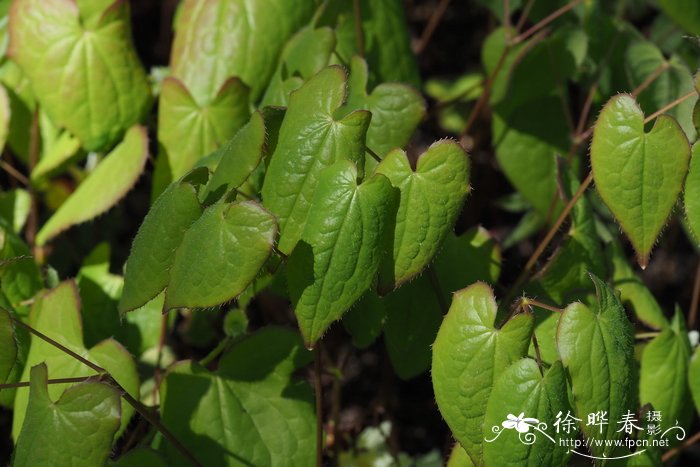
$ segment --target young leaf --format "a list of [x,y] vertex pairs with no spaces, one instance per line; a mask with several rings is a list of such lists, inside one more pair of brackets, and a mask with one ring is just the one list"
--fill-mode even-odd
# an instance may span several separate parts
[[148,156],[148,140],[146,129],[140,126],[134,126],[125,134],[124,139],[88,176],[50,219],[46,222],[37,235],[36,240],[38,245],[43,245],[56,235],[72,226],[89,220],[105,212],[113,206],[133,187],[140,176]]
[[361,170],[364,166],[365,137],[371,116],[368,111],[356,111],[337,121],[334,116],[343,103],[346,91],[346,78],[342,69],[336,66],[326,68],[308,81],[298,90],[291,94],[289,106],[280,129],[279,140],[270,161],[262,190],[263,203],[278,219],[280,231],[279,250],[288,255],[300,239],[306,223],[310,204],[317,186],[320,172],[337,161],[346,159],[356,164]]
[[677,311],[670,326],[665,329],[644,348],[641,359],[640,374],[639,401],[641,405],[649,403],[654,409],[662,413],[660,425],[664,430],[677,423],[687,429],[693,415],[688,409],[691,403],[691,398],[688,382],[688,370],[692,350],[689,342],[683,314]]
[[221,157],[216,169],[203,189],[200,198],[206,203],[211,203],[217,200],[225,193],[242,185],[260,163],[264,152],[266,129],[262,114],[259,112],[255,112],[248,123],[236,133],[233,139],[220,149]]
[[700,243],[700,144],[697,143],[693,145],[689,169],[685,183],[684,198],[684,205],[688,223],[696,244]]
[[290,294],[301,331],[307,346],[313,346],[330,324],[341,317],[370,287],[375,278],[379,265],[382,241],[391,215],[395,208],[395,192],[387,178],[382,175],[376,175],[357,185],[357,170],[351,161],[339,161],[319,174],[318,186],[310,207],[304,232],[288,263],[287,272]]
[[[281,328],[267,327],[237,343],[220,361],[216,372],[212,373],[193,362],[183,362],[175,366],[167,375],[161,387],[162,415],[164,423],[203,465],[231,466],[248,465],[294,465],[305,466],[314,464],[316,427],[314,415],[313,393],[305,381],[293,379],[292,374],[310,362],[313,355],[304,349],[297,333]],[[165,450],[170,466],[189,465],[171,445],[167,443]]]
[[16,364],[18,351],[16,338],[13,324],[9,312],[0,308],[0,384],[6,383]]
[[150,107],[151,95],[146,75],[138,59],[131,40],[129,2],[103,2],[98,15],[92,8],[90,25],[84,22],[86,2],[55,0],[21,0],[14,3],[10,11],[10,48],[8,54],[16,61],[31,80],[34,92],[42,106],[57,126],[66,128],[80,139],[87,150],[104,150],[119,140],[127,129],[140,121]]
[[644,115],[632,96],[622,94],[611,98],[603,109],[596,122],[590,153],[593,176],[597,189],[605,203],[613,213],[635,248],[640,266],[644,268],[648,263],[651,250],[672,209],[681,190],[688,167],[690,148],[684,132],[673,118],[662,114],[648,133],[644,130]]
[[168,285],[170,270],[176,250],[179,246],[186,231],[201,215],[202,209],[199,203],[195,186],[183,180],[173,184],[158,198],[145,218],[133,242],[130,255],[127,261],[124,279],[124,289],[119,305],[119,310],[122,314],[140,307],[158,295]]
[[237,0],[222,0],[214,2],[193,0],[185,0],[181,5],[174,25],[175,33],[172,49],[170,66],[173,74],[190,90],[195,101],[203,105],[211,100],[218,89],[233,76],[237,76],[251,88],[250,101],[256,102],[266,87],[277,63],[276,59],[288,39],[311,18],[317,2],[313,0],[299,0],[292,2],[281,2],[277,0],[257,0],[253,2]]
[[386,347],[393,367],[397,375],[402,379],[407,380],[421,374],[430,367],[431,359],[431,345],[435,340],[443,315],[437,295],[428,278],[424,275],[384,298],[388,312],[384,330]]
[[469,162],[467,156],[457,143],[450,141],[441,141],[434,144],[418,158],[417,167],[414,171],[405,152],[398,150],[392,152],[376,167],[376,173],[385,175],[400,192],[400,202],[396,218],[395,228],[390,238],[388,247],[393,256],[385,256],[380,269],[379,287],[380,293],[387,293],[419,274],[435,256],[446,237],[453,228],[469,189]]
[[249,118],[248,89],[238,78],[232,78],[223,83],[217,93],[203,103],[198,102],[190,93],[183,82],[173,77],[168,77],[163,82],[160,98],[158,124],[158,140],[160,144],[160,151],[154,176],[153,197],[155,198],[171,182],[178,179],[191,169],[200,157],[217,149],[223,143],[233,137]]
[[407,85],[395,83],[381,83],[369,93],[367,89],[369,76],[367,62],[359,56],[354,56],[350,65],[351,69],[349,81],[349,95],[346,105],[346,109],[363,109],[368,110],[373,114],[367,134],[367,146],[381,157],[385,156],[392,149],[405,147],[413,133],[425,114],[425,103],[420,94]]
[[[545,435],[538,431],[539,424],[544,423],[551,429],[558,413],[568,413],[570,408],[567,396],[567,388],[565,372],[560,361],[556,361],[543,375],[535,360],[524,358],[510,365],[496,381],[489,399],[483,425],[483,435],[487,440],[496,437],[491,427],[498,427],[503,431],[495,440],[484,444],[484,460],[486,465],[502,466],[511,465],[520,465],[524,459],[542,466],[556,467],[566,465],[571,449],[559,444],[559,440],[567,435],[563,430],[555,436],[554,443],[547,439]],[[509,416],[522,414],[527,418],[533,418],[539,421],[529,424],[528,431],[534,435],[537,442],[531,443],[524,443],[518,430],[502,428],[502,424]]]
[[83,382],[68,388],[55,403],[47,385],[48,373],[46,363],[32,367],[30,374],[30,392],[26,418],[18,438],[12,464],[17,467],[28,467],[40,465],[50,465],[70,467],[88,467],[104,465],[110,455],[113,439],[120,425],[120,400],[119,393],[109,385],[97,382]]
[[475,465],[484,466],[482,427],[490,394],[495,381],[510,364],[525,356],[529,345],[534,323],[531,314],[518,314],[500,328],[496,328],[497,305],[492,290],[484,283],[478,282],[454,294],[451,306],[441,325],[433,347],[432,370],[432,380],[437,404],[446,422]]
[[[598,426],[581,423],[584,434],[589,438],[615,440],[621,437],[622,433],[613,421],[618,421],[633,407],[635,390],[633,336],[632,329],[618,298],[610,288],[596,277],[590,275],[596,289],[597,307],[593,311],[580,302],[573,303],[566,308],[560,318],[557,335],[557,345],[561,359],[571,379],[574,404],[578,418],[585,420],[588,414],[603,411],[607,412],[610,423],[603,428],[601,434]],[[595,455],[609,455],[614,450],[614,446],[592,447]]]
[[[79,296],[74,282],[68,280],[39,298],[34,303],[28,322],[33,328],[71,350],[107,370],[130,395],[138,398],[139,388],[139,380],[135,365],[129,353],[116,340],[108,339],[89,349],[84,346],[80,310]],[[48,368],[48,375],[50,379],[89,376],[94,375],[95,371],[49,343],[32,335],[29,353],[21,380],[26,381],[30,376],[30,368],[44,361]],[[18,388],[15,397],[12,435],[16,440],[25,420],[25,415],[29,398],[29,390],[25,388]],[[131,406],[125,404],[122,408],[120,434],[126,428],[134,411]],[[52,384],[48,389],[49,398],[57,399],[69,385],[65,384]]]
[[182,307],[210,307],[219,305],[234,298],[244,291],[256,276],[271,253],[277,231],[274,217],[255,202],[247,201],[233,204],[219,203],[207,209],[198,220],[194,222],[184,235],[173,260],[165,301],[165,310]]

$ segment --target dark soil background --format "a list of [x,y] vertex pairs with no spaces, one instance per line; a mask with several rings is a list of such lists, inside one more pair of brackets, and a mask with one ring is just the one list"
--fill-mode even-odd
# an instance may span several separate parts
[[[334,325],[324,340],[324,363],[327,368],[338,368],[342,374],[341,385],[329,372],[324,379],[324,412],[340,421],[337,430],[331,430],[333,449],[347,449],[354,438],[366,427],[377,425],[384,420],[392,420],[391,448],[416,455],[436,449],[448,454],[453,442],[448,429],[437,410],[428,373],[404,382],[394,375],[381,338],[368,349],[360,351],[352,348],[349,337],[342,326]],[[112,245],[112,263],[119,266],[125,262],[133,237],[148,209],[152,167],[151,163],[137,186],[116,208],[94,222],[72,229],[70,235],[62,235],[49,254],[49,261],[63,278],[74,276],[83,258],[100,242],[107,241]],[[452,0],[431,40],[418,58],[422,77],[455,77],[470,71],[479,70],[482,41],[497,24],[488,11],[472,0]],[[481,223],[500,241],[515,227],[521,216],[498,209],[493,201],[514,191],[498,168],[490,144],[489,111],[483,113],[472,132],[472,191],[459,222],[458,232]],[[643,278],[668,314],[677,302],[685,311],[689,308],[698,258],[677,220],[669,223]],[[134,40],[139,54],[147,69],[168,64],[172,37],[171,24],[177,0],[140,0],[131,2]],[[207,354],[221,337],[221,315],[211,314],[203,322],[195,323],[180,318],[167,340],[179,358],[200,358]],[[253,327],[272,322],[295,325],[287,303],[273,296],[264,294],[251,305],[251,323]],[[535,237],[503,252],[503,269],[500,292],[511,285],[539,239]],[[405,0],[410,29],[415,42],[419,38],[440,0]],[[416,134],[409,150],[418,151],[437,139],[450,136],[441,131],[432,112]],[[0,465],[7,465],[11,449],[10,439],[11,413],[0,408]],[[657,12],[647,9],[635,15],[635,23],[643,32]],[[577,115],[587,90],[573,89],[573,114]],[[679,465],[700,465],[690,450],[679,461]],[[208,329],[193,339],[191,329],[202,326]],[[137,416],[126,437],[140,429]],[[157,111],[154,107],[150,123],[154,128]],[[0,181],[6,187],[7,177],[3,174]],[[152,137],[152,154],[156,153],[155,141]],[[71,180],[65,179],[69,189]],[[50,213],[41,215],[45,220]]]

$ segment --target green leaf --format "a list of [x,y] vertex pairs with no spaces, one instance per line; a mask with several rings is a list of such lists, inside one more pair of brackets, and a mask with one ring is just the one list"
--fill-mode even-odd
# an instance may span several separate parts
[[325,27],[317,29],[306,27],[293,36],[287,43],[282,51],[278,65],[262,100],[261,106],[287,106],[289,94],[300,87],[307,80],[319,72],[329,64],[336,42],[334,32],[329,28]]
[[677,311],[673,318],[671,326],[664,329],[661,333],[645,346],[641,358],[639,392],[640,405],[651,404],[655,410],[663,414],[659,425],[665,430],[676,423],[687,429],[693,415],[688,409],[691,403],[691,397],[688,384],[688,370],[692,351],[684,321],[684,315]]
[[0,284],[2,288],[2,292],[8,301],[8,305],[21,315],[25,315],[27,311],[26,301],[32,298],[43,286],[43,281],[39,268],[31,256],[31,250],[18,235],[14,233],[11,227],[4,222],[0,222]]
[[276,223],[274,217],[255,202],[247,201],[233,204],[219,203],[207,209],[198,220],[194,222],[184,236],[173,261],[165,301],[165,310],[182,307],[211,307],[219,305],[234,298],[244,291],[257,275],[271,253],[277,231]]
[[11,104],[7,89],[2,85],[0,85],[0,150],[4,149],[8,139],[10,127],[11,115]]
[[357,185],[357,169],[350,161],[339,161],[320,174],[317,190],[310,205],[306,226],[299,243],[290,257],[287,267],[289,290],[297,319],[306,345],[310,347],[321,337],[329,325],[341,317],[370,287],[376,276],[382,251],[381,246],[387,228],[388,220],[395,208],[395,192],[387,178],[382,175],[376,175]]
[[620,292],[620,298],[623,303],[629,303],[636,317],[647,326],[654,329],[663,329],[668,326],[668,322],[663,311],[653,295],[632,268],[628,262],[621,245],[616,239],[608,245],[612,264],[612,284],[615,289]]
[[643,269],[648,264],[650,253],[681,191],[687,170],[690,156],[690,147],[684,132],[673,118],[662,114],[648,133],[644,130],[644,115],[632,96],[622,94],[610,99],[598,117],[590,150],[592,171],[597,189],[605,203],[613,213],[636,250],[639,264]]
[[133,187],[140,176],[148,156],[148,140],[146,129],[140,126],[133,126],[126,134],[123,141],[95,168],[58,210],[44,225],[39,232],[36,239],[38,245],[43,245],[49,240],[70,227],[92,219],[105,212],[113,206]]
[[223,0],[215,2],[200,2],[196,0],[186,0],[180,7],[174,24],[175,36],[172,49],[170,66],[174,77],[178,78],[190,91],[196,102],[206,104],[227,80],[234,76],[238,77],[251,88],[250,101],[256,102],[266,87],[274,71],[278,57],[288,39],[302,26],[310,20],[316,6],[316,0],[299,0],[292,2],[273,0]]
[[0,385],[7,382],[17,362],[18,348],[13,324],[9,312],[0,308]]
[[105,464],[111,452],[112,441],[120,423],[120,402],[119,393],[109,385],[97,382],[85,382],[69,387],[55,403],[55,396],[49,391],[47,365],[42,363],[32,368],[30,376],[30,392],[25,423],[18,437],[12,464],[17,467],[43,465],[54,465],[58,467],[90,467]]
[[159,105],[158,130],[158,139],[160,147],[154,178],[153,195],[154,199],[171,182],[178,179],[190,170],[200,157],[217,149],[226,141],[233,137],[249,118],[249,89],[237,78],[231,78],[223,83],[216,94],[203,103],[199,103],[193,96],[183,82],[173,77],[168,77],[163,81]]
[[697,412],[700,413],[700,347],[696,347],[689,364],[688,373],[688,383],[691,395]]
[[376,172],[385,175],[400,192],[400,203],[398,209],[395,228],[387,246],[392,255],[384,258],[380,270],[379,289],[381,293],[387,293],[419,274],[436,255],[444,240],[453,228],[469,190],[469,161],[465,153],[457,143],[450,141],[441,141],[434,144],[418,158],[417,166],[414,172],[405,152],[401,150],[392,151],[377,167]]
[[[162,414],[163,422],[196,458],[204,465],[230,466],[249,465],[314,465],[316,429],[312,391],[306,382],[292,377],[293,373],[308,364],[313,355],[304,349],[298,335],[293,331],[269,326],[237,343],[220,361],[216,372],[212,373],[193,362],[184,362],[177,365],[168,373],[161,388]],[[169,466],[189,465],[171,445],[167,444],[165,449]]]
[[[29,324],[38,331],[92,362],[107,370],[122,387],[132,396],[138,398],[139,390],[139,381],[134,362],[126,349],[113,339],[107,339],[89,349],[84,346],[80,310],[79,296],[74,282],[67,281],[38,298],[34,304],[29,319]],[[48,375],[50,379],[89,376],[96,374],[93,370],[47,342],[32,335],[29,353],[22,377],[23,381],[29,380],[30,368],[44,361],[48,368]],[[16,440],[25,420],[25,413],[29,399],[29,390],[25,388],[18,388],[15,397],[12,435]],[[134,411],[130,405],[123,404],[119,434],[126,428]],[[48,390],[49,397],[57,399],[69,385],[65,384],[51,384]]]
[[497,305],[492,291],[486,284],[478,282],[454,294],[451,306],[441,325],[433,347],[432,372],[433,386],[438,407],[454,436],[466,450],[474,464],[484,466],[482,427],[490,394],[495,381],[510,364],[525,356],[529,345],[534,323],[531,314],[518,314],[500,328],[496,328]]
[[116,461],[109,461],[107,465],[109,467],[167,467],[166,461],[164,459],[159,453],[150,449],[142,447],[138,447],[131,450],[122,456]]
[[158,295],[168,284],[170,271],[176,250],[179,246],[187,229],[201,216],[202,212],[195,187],[184,180],[173,184],[158,198],[145,218],[133,242],[130,254],[126,265],[124,289],[119,305],[119,311],[123,313],[133,310],[143,305]]
[[343,103],[346,91],[346,79],[344,71],[339,67],[327,67],[290,95],[290,103],[280,130],[278,142],[270,160],[262,191],[264,205],[277,217],[280,229],[279,250],[288,255],[300,239],[306,223],[310,204],[317,186],[320,172],[337,161],[346,159],[355,163],[361,170],[364,166],[365,137],[371,116],[368,111],[355,111],[338,121],[334,116]]
[[447,467],[475,467],[465,450],[457,443],[453,448],[451,452],[450,456],[447,462]]
[[26,163],[28,158],[31,124],[36,105],[35,98],[31,89],[31,84],[28,78],[14,61],[7,59],[0,64],[0,82],[4,85],[9,98],[10,114],[8,144],[19,159]]
[[383,82],[404,82],[417,87],[420,85],[420,77],[416,61],[410,46],[410,38],[406,22],[404,3],[400,0],[360,0],[360,8],[364,45],[364,51],[358,50],[354,9],[352,1],[334,2],[329,5],[328,10],[335,17],[330,22],[336,30],[338,44],[335,51],[344,63],[350,63],[352,56],[361,55],[366,58],[374,75],[370,77],[370,85],[374,86]]
[[23,228],[27,220],[31,207],[31,198],[28,191],[21,189],[13,189],[0,194],[0,217],[4,219],[8,225],[12,226],[15,233],[19,233]]
[[659,6],[667,15],[687,31],[695,35],[700,35],[700,4],[692,0],[657,0]]
[[[597,308],[592,310],[580,302],[573,303],[565,309],[559,321],[557,337],[557,344],[562,361],[570,377],[575,408],[578,418],[585,420],[588,414],[606,410],[610,422],[600,434],[599,427],[592,425],[582,425],[583,431],[587,438],[614,440],[621,438],[621,433],[614,421],[618,421],[631,408],[635,398],[634,356],[632,327],[627,319],[623,308],[618,298],[610,288],[596,277],[591,275],[596,289],[597,301]],[[615,446],[593,447],[593,454],[598,455],[611,455]]]
[[223,194],[240,187],[260,164],[265,147],[266,128],[261,112],[255,112],[248,123],[236,133],[233,139],[220,149],[221,159],[200,196],[205,203],[210,203],[220,198]]
[[34,92],[42,106],[56,125],[67,129],[79,138],[87,150],[104,150],[119,140],[127,129],[139,122],[150,109],[151,97],[147,77],[138,59],[131,40],[129,4],[125,2],[112,2],[108,8],[105,1],[98,14],[87,24],[83,20],[85,2],[50,0],[22,0],[14,3],[10,11],[10,54],[31,80]]
[[38,163],[31,171],[31,179],[34,184],[39,184],[48,177],[56,173],[73,161],[85,154],[80,152],[81,141],[66,130],[56,136],[54,140],[49,142],[46,138],[42,138],[42,143],[44,146],[42,156]]
[[349,95],[346,105],[346,109],[364,109],[371,112],[372,117],[367,134],[367,146],[382,158],[392,149],[406,147],[413,133],[425,115],[425,103],[421,95],[412,88],[404,84],[392,83],[381,83],[369,93],[367,89],[369,75],[366,61],[358,56],[354,56],[350,65],[351,69],[349,81]]
[[431,346],[435,340],[443,315],[436,293],[427,277],[423,275],[384,298],[388,312],[384,331],[386,347],[393,367],[397,375],[405,381],[426,371],[430,366],[432,353]]
[[501,249],[489,232],[481,226],[476,226],[459,236],[451,233],[446,237],[442,249],[436,257],[432,267],[436,273],[441,290],[447,301],[450,301],[453,293],[477,281],[482,281],[493,284],[497,283],[501,270]]
[[687,221],[694,238],[696,245],[700,243],[700,144],[697,143],[693,145],[691,158],[689,166],[689,170],[685,182],[684,197],[684,204]]
[[352,342],[355,347],[359,349],[363,349],[369,347],[379,336],[382,332],[387,316],[387,308],[384,301],[379,298],[374,291],[367,291],[363,296],[343,317],[343,325],[348,332],[352,337]]
[[[566,464],[571,449],[558,443],[568,435],[562,431],[556,435],[551,428],[558,413],[568,413],[570,408],[567,396],[567,386],[565,372],[560,361],[556,361],[543,375],[535,360],[525,358],[510,365],[496,381],[490,396],[483,426],[483,435],[486,440],[494,439],[484,444],[484,460],[486,465],[529,465],[558,467]],[[511,415],[523,414],[528,418],[534,418],[539,421],[531,425],[529,431],[536,441],[532,443],[521,442],[523,435],[515,429],[504,429],[501,424]],[[492,427],[502,431],[495,440],[497,431],[492,431]],[[554,441],[546,438],[551,434],[555,436]],[[541,423],[547,424],[540,429]]]

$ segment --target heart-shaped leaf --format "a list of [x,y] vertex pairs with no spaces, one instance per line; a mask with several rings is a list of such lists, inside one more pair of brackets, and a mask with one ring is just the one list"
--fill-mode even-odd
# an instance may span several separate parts
[[688,167],[690,148],[684,132],[673,118],[665,115],[659,116],[652,129],[647,133],[644,127],[644,115],[632,96],[622,94],[611,98],[601,112],[596,123],[590,153],[593,176],[597,189],[605,203],[610,209],[635,248],[640,266],[644,268],[648,263],[650,253],[659,234],[671,212],[681,190]]
[[140,176],[148,156],[148,140],[146,129],[140,126],[133,126],[125,135],[124,139],[88,176],[58,210],[44,225],[37,235],[37,244],[42,245],[64,230],[74,225],[79,224],[94,218],[110,209],[133,187]]
[[168,184],[182,176],[193,167],[200,157],[217,149],[226,141],[233,137],[249,118],[248,89],[238,78],[232,78],[224,82],[216,94],[201,104],[190,93],[183,82],[173,77],[168,77],[163,81],[159,104],[158,137],[160,151],[154,176],[153,194],[155,198]]
[[31,80],[33,89],[40,103],[57,126],[66,128],[80,139],[87,150],[103,150],[121,138],[125,130],[141,120],[150,107],[151,97],[149,83],[132,44],[130,25],[129,3],[124,1],[102,2],[91,7],[85,2],[58,0],[21,0],[13,3],[10,13],[10,56],[16,61]]
[[[37,299],[32,308],[28,323],[35,329],[76,353],[107,370],[122,387],[132,396],[138,398],[139,390],[139,380],[135,365],[128,351],[113,339],[107,339],[89,349],[84,346],[82,324],[80,310],[79,295],[74,282],[67,280]],[[48,375],[50,379],[89,376],[94,375],[95,371],[47,342],[32,335],[29,353],[22,377],[23,382],[30,378],[30,368],[44,361],[48,368]],[[12,435],[16,440],[24,424],[29,395],[29,388],[18,388],[15,397]],[[134,411],[130,405],[123,404],[119,434],[126,428]],[[53,400],[57,399],[69,385],[65,384],[52,384],[48,389],[49,397]]]
[[[556,467],[566,465],[571,450],[558,441],[568,435],[562,430],[557,433],[550,431],[558,413],[569,413],[570,408],[567,396],[566,374],[560,361],[556,361],[543,375],[535,360],[525,358],[510,365],[496,381],[489,399],[483,425],[483,435],[486,440],[494,440],[484,444],[484,464],[491,466],[520,465],[524,459],[536,461],[537,465]],[[524,418],[537,421],[522,421],[513,429],[504,429],[502,424],[513,416],[524,413]],[[521,441],[522,431],[525,427],[537,442],[525,443]],[[492,427],[499,428],[502,433],[497,437]],[[546,436],[554,436],[554,442],[548,440]]]
[[688,370],[692,351],[684,321],[684,315],[677,310],[670,326],[665,329],[644,347],[640,366],[639,401],[641,405],[650,403],[655,411],[662,412],[662,418],[659,424],[664,430],[671,427],[676,423],[685,428],[689,426],[693,413],[687,409],[691,403],[691,397],[688,384]]
[[[589,438],[612,440],[618,439],[623,435],[616,423],[631,408],[635,398],[634,356],[632,327],[616,294],[604,283],[591,274],[596,289],[597,307],[593,310],[579,302],[573,303],[566,308],[560,318],[557,334],[557,345],[561,359],[570,376],[575,410],[578,418],[586,420],[588,414],[603,411],[607,413],[610,423],[604,427],[582,423],[583,433]],[[591,446],[595,455],[609,455],[614,451],[614,446]]]
[[495,381],[509,365],[526,355],[535,322],[530,314],[518,314],[498,329],[496,325],[497,306],[492,290],[484,283],[478,282],[454,294],[451,306],[441,325],[433,347],[432,380],[437,404],[453,434],[467,452],[473,463],[478,466],[484,466],[482,428],[489,398]]
[[290,294],[301,331],[307,346],[313,346],[332,322],[338,319],[369,289],[375,278],[379,265],[382,250],[381,246],[390,216],[395,209],[396,193],[384,175],[375,175],[359,185],[357,170],[351,161],[339,161],[321,173],[314,197],[310,204],[305,230],[287,265],[287,274]]
[[160,195],[145,218],[133,242],[124,277],[124,288],[118,309],[122,313],[133,310],[145,304],[159,294],[168,285],[170,270],[176,252],[186,231],[202,214],[202,208],[199,203],[196,189],[194,185],[183,180],[170,185],[167,190]]
[[244,291],[257,274],[271,253],[277,231],[275,218],[254,201],[247,201],[233,204],[219,203],[207,209],[198,220],[194,222],[184,235],[173,260],[165,301],[165,310],[181,307],[210,307],[219,305],[234,298]]
[[[177,364],[167,375],[161,387],[162,412],[163,422],[203,465],[222,466],[258,465],[280,466],[285,465],[306,466],[315,464],[315,426],[313,394],[306,381],[293,379],[293,373],[308,364],[313,355],[304,349],[297,333],[282,328],[266,327],[237,343],[219,362],[217,371],[213,373],[190,361]],[[170,465],[181,466],[189,465],[172,445],[166,444],[165,451]],[[222,448],[211,449],[213,441]]]
[[684,202],[685,212],[687,217],[688,225],[694,237],[696,244],[700,243],[700,144],[698,143],[693,145],[689,169],[685,183],[684,198]]
[[453,228],[469,189],[469,162],[464,152],[457,143],[450,141],[441,141],[434,144],[418,158],[416,171],[414,171],[405,152],[398,150],[392,152],[377,166],[376,173],[385,175],[400,192],[400,202],[396,218],[396,224],[388,247],[392,254],[384,258],[380,270],[379,288],[381,293],[387,293],[418,274],[428,265],[440,248],[445,238]]
[[30,370],[29,399],[25,421],[18,438],[12,464],[17,467],[29,467],[39,465],[47,465],[79,467],[90,467],[105,464],[110,454],[114,436],[120,425],[121,410],[119,393],[112,387],[106,384],[97,382],[83,382],[66,389],[56,402],[48,387],[48,373],[46,364],[41,363]]
[[364,166],[365,137],[371,116],[368,111],[354,111],[339,121],[334,118],[335,113],[343,104],[346,92],[346,75],[340,67],[334,66],[325,69],[312,78],[290,96],[289,106],[280,129],[279,138],[268,167],[262,191],[264,205],[277,217],[280,229],[279,250],[288,255],[300,239],[306,223],[310,204],[317,186],[320,172],[340,159],[354,162],[361,171]]

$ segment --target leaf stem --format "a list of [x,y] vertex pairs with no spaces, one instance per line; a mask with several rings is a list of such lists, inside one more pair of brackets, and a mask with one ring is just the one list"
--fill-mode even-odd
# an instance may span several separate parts
[[688,329],[693,330],[696,325],[698,310],[700,303],[700,258],[698,264],[696,271],[694,284],[688,319]]
[[519,33],[522,29],[523,28],[528,17],[535,0],[529,0],[528,2],[523,9],[522,13],[516,25],[516,32]]
[[383,160],[382,159],[377,153],[367,146],[365,146],[365,149],[368,154],[379,163]]
[[686,100],[695,96],[697,96],[697,91],[693,89],[693,90],[681,97],[663,107],[647,117],[644,121],[645,124],[648,123],[673,108],[682,103]]
[[361,5],[360,0],[354,0],[353,3],[354,23],[356,39],[357,52],[361,57],[365,57],[365,42],[364,33],[362,25],[362,20]]
[[700,431],[691,437],[687,439],[684,443],[670,450],[663,454],[661,458],[662,462],[666,462],[675,456],[681,451],[686,448],[694,444],[700,440]]
[[540,350],[536,336],[535,332],[532,333],[532,338],[531,338],[535,353],[536,360],[541,376],[545,376],[544,375],[542,360]]
[[644,333],[641,333],[635,334],[635,339],[641,340],[646,339],[652,339],[656,337],[661,333],[658,332],[648,332]]
[[180,453],[184,457],[193,465],[199,467],[203,467],[175,436],[161,423],[159,419],[151,414],[150,410],[137,400],[130,395],[107,371],[74,352],[30,326],[11,315],[10,316],[14,323],[22,327],[31,333],[85,365],[96,371],[101,376],[106,378],[106,383],[110,385],[119,391],[122,398],[128,403],[142,416],[158,430]]
[[206,367],[222,353],[231,342],[231,336],[227,336],[221,340],[217,346],[207,355],[202,359],[200,360],[199,364],[204,367]]
[[17,180],[25,186],[29,186],[31,181],[11,165],[4,160],[0,160],[0,167],[4,170],[11,176]]
[[630,93],[633,97],[637,97],[645,90],[665,71],[670,67],[670,63],[667,61],[665,61],[651,73],[649,75],[645,80]]
[[433,34],[443,17],[451,0],[441,0],[440,2],[433,12],[425,28],[422,33],[418,42],[414,48],[414,53],[418,55],[424,51],[431,39]]
[[561,314],[564,310],[551,305],[546,304],[537,300],[531,298],[523,297],[520,302],[522,307],[529,307],[530,305],[550,311]]
[[584,1],[582,0],[574,0],[556,10],[523,33],[517,36],[511,41],[511,45],[517,45],[530,37],[546,26]]
[[323,429],[322,387],[321,343],[319,342],[314,351],[314,381],[316,405],[316,467],[323,467],[323,452],[324,448]]
[[[31,184],[29,184],[30,204],[30,209],[25,234],[27,242],[36,257],[38,252],[34,251],[36,234],[38,229],[38,201],[34,190]],[[39,127],[38,108],[33,112],[29,135],[28,163],[29,169],[30,175],[39,158]],[[43,258],[43,254],[40,256]]]

